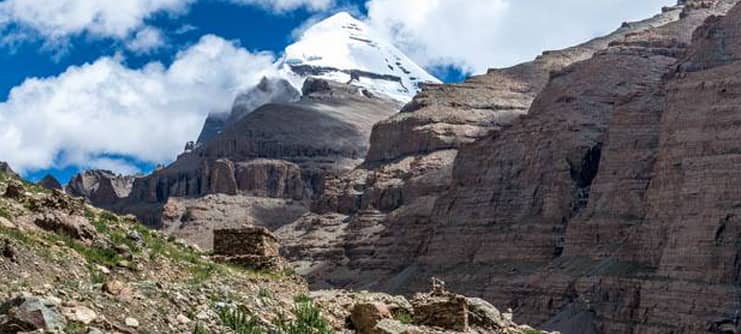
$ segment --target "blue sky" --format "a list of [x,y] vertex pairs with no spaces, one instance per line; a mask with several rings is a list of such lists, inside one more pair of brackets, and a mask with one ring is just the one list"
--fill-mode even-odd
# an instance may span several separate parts
[[533,58],[542,50],[562,48],[612,31],[623,22],[647,17],[660,12],[661,6],[673,4],[672,0],[646,0],[637,4],[632,0],[605,0],[596,5],[593,0],[566,0],[559,2],[540,0],[467,0],[464,7],[459,0],[131,0],[116,2],[89,0],[58,0],[58,8],[48,8],[48,2],[41,0],[0,0],[0,132],[0,160],[7,160],[29,179],[36,180],[50,172],[63,182],[82,168],[108,168],[123,172],[148,172],[157,164],[172,161],[186,138],[196,138],[199,124],[208,112],[229,106],[232,89],[248,87],[310,23],[342,10],[348,11],[383,32],[415,61],[446,82],[462,81],[469,73],[483,73],[487,68],[508,66]]

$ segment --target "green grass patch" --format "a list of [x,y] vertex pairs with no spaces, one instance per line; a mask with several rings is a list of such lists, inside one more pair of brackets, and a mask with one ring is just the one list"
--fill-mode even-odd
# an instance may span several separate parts
[[85,325],[81,323],[73,321],[69,321],[65,327],[64,332],[67,334],[83,334],[87,332],[87,329]]
[[88,262],[102,265],[110,267],[114,266],[122,259],[121,256],[112,249],[107,249],[87,246],[82,244],[70,236],[63,234],[48,233],[46,236],[47,240],[53,243],[61,241],[66,246],[74,250],[85,258]]
[[393,318],[403,324],[408,325],[413,323],[413,318],[412,314],[405,310],[401,309],[397,310],[393,313]]
[[2,207],[2,203],[0,203],[0,217],[2,217],[6,219],[11,220],[13,219],[13,217],[10,211],[7,207],[3,206]]
[[525,331],[524,334],[545,334],[547,333],[536,329],[529,329]]

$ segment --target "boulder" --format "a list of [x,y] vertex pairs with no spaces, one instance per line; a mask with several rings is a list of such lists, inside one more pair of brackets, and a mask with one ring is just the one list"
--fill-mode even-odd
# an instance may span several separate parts
[[350,319],[355,328],[359,334],[374,334],[379,332],[376,329],[376,325],[384,319],[391,319],[392,315],[387,306],[381,303],[366,302],[368,303],[359,303],[354,306],[351,312]]
[[13,180],[9,182],[4,193],[4,197],[16,200],[21,200],[25,195],[25,188],[23,185],[23,183],[17,180]]
[[68,320],[77,322],[86,325],[90,324],[98,318],[96,312],[89,308],[84,306],[75,306],[73,307],[66,307],[61,311]]
[[5,303],[0,306],[0,333],[7,334],[39,330],[48,331],[62,331],[66,326],[66,321],[54,304],[44,299],[36,297],[17,297]]
[[506,318],[498,309],[488,302],[479,298],[467,298],[468,309],[469,313],[469,322],[471,326],[495,330],[512,327],[514,325],[511,320]]
[[32,219],[34,224],[44,230],[60,234],[64,234],[83,242],[88,243],[92,243],[98,236],[96,229],[85,217],[54,212],[49,212],[38,214]]
[[414,324],[422,326],[438,327],[446,329],[463,332],[468,330],[469,326],[469,309],[467,299],[463,296],[450,293],[432,293],[430,294],[417,294],[411,302],[414,310]]
[[[425,332],[416,327],[404,324],[396,320],[392,319],[381,319],[373,329],[373,331],[367,333],[378,334],[421,334]],[[359,331],[359,333],[363,333]]]

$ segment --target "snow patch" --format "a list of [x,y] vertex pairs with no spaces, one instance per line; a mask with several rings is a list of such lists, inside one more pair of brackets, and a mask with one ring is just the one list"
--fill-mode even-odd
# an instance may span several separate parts
[[367,25],[345,12],[341,12],[314,25],[304,32],[297,42],[288,46],[283,57],[278,64],[281,74],[299,89],[307,77],[314,77],[344,83],[348,83],[376,94],[384,95],[399,101],[406,102],[416,95],[424,83],[440,83],[440,81],[410,59],[402,52]]

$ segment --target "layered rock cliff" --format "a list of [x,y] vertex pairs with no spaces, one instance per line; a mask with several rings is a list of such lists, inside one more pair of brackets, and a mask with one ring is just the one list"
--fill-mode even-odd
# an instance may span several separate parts
[[[564,53],[547,53],[533,63],[505,70],[496,70],[460,85],[429,87],[400,114],[375,126],[370,153],[363,167],[328,183],[327,190],[310,215],[278,231],[288,245],[286,254],[300,265],[315,285],[347,286],[409,292],[419,289],[427,277],[438,276],[470,294],[485,297],[515,309],[515,317],[569,333],[729,333],[738,331],[738,264],[737,202],[741,197],[735,189],[737,145],[734,95],[741,15],[741,7],[730,1],[684,1],[643,24],[625,24],[618,33],[598,40],[591,51],[577,48]],[[549,59],[547,70],[523,71]]]
[[288,103],[269,103],[233,119],[239,119],[213,138],[180,155],[174,163],[136,181],[130,196],[116,205],[117,210],[136,214],[153,226],[163,227],[179,236],[188,238],[209,249],[211,234],[214,228],[255,224],[275,228],[290,223],[307,211],[312,198],[323,190],[325,178],[344,173],[359,165],[368,150],[370,133],[373,124],[393,114],[401,107],[398,102],[362,91],[351,85],[316,79],[307,79],[300,100]]
[[[472,78],[461,84],[429,85],[396,115],[375,125],[371,137],[371,147],[363,167],[326,183],[325,190],[313,206],[314,213],[278,232],[285,237],[286,250],[304,265],[303,273],[316,276],[315,284],[375,284],[377,276],[361,274],[363,282],[358,282],[353,271],[371,267],[383,277],[404,269],[424,248],[433,226],[429,221],[438,198],[447,192],[452,182],[452,166],[460,147],[499,131],[527,112],[535,98],[549,82],[552,73],[561,71],[571,64],[591,58],[597,51],[607,49],[610,43],[680,20],[682,7],[673,7],[648,20],[625,24],[614,33],[566,50],[547,52],[532,62],[505,69],[491,70],[486,74]],[[484,169],[471,173],[480,176]],[[402,283],[386,282],[391,286]],[[398,256],[399,252],[408,256]]]

